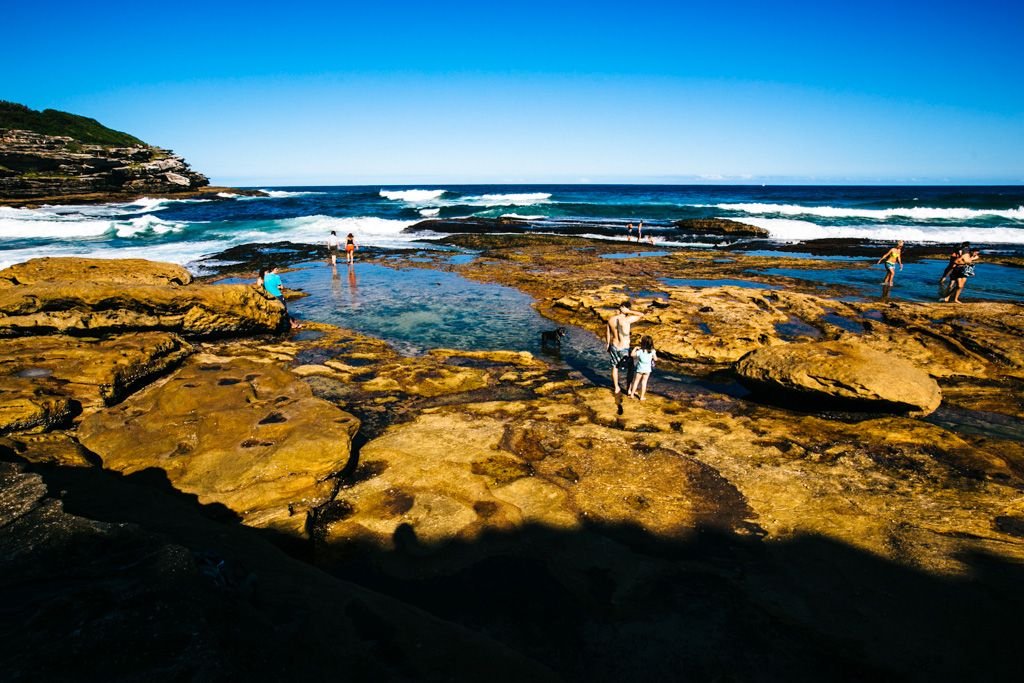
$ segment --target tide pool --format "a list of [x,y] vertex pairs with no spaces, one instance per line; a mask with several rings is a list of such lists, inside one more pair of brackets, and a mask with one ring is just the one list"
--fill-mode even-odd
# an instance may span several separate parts
[[[773,268],[755,271],[766,275],[790,277],[830,285],[844,285],[856,288],[866,297],[883,296],[881,283],[885,276],[885,267],[872,263],[859,268],[807,269]],[[976,276],[969,278],[961,299],[965,302],[975,300],[1020,301],[1024,294],[1024,269],[981,262],[976,267]],[[902,271],[897,270],[888,298],[918,301],[936,301],[939,297],[937,282],[946,266],[947,261],[926,260],[905,265]]]

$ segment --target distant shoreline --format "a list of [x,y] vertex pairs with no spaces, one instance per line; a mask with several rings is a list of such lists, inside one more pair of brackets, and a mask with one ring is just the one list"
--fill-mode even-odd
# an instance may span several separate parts
[[165,199],[192,199],[196,198],[215,199],[219,193],[227,193],[242,196],[268,196],[265,192],[257,189],[214,186],[207,186],[200,189],[181,193],[95,193],[60,195],[26,198],[0,198],[0,206],[29,209],[49,205],[92,205],[112,203],[125,203],[144,198]]

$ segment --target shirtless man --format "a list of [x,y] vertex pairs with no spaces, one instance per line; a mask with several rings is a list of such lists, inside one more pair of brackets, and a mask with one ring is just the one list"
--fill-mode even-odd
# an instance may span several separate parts
[[627,388],[632,380],[632,374],[633,366],[630,354],[630,333],[631,325],[643,317],[644,313],[632,310],[631,304],[628,300],[619,306],[617,312],[608,319],[606,329],[606,336],[607,350],[611,359],[611,373],[615,395],[620,393],[619,376],[619,368],[627,370]]

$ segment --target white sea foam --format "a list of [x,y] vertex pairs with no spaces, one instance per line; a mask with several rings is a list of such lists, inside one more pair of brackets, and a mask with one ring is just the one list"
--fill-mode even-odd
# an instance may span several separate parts
[[438,216],[440,212],[440,208],[425,208],[419,210],[419,215],[426,217],[433,217]]
[[419,203],[428,202],[439,199],[448,191],[444,190],[428,190],[414,189],[412,190],[380,190],[379,195],[384,198],[396,201],[403,201],[409,203]]
[[[1009,210],[954,208],[930,208],[926,207],[879,209],[864,209],[848,207],[816,206],[806,206],[791,204],[750,203],[721,203],[709,207],[752,214],[774,214],[794,216],[804,215],[831,218],[863,218],[882,221],[892,218],[904,218],[921,221],[936,220],[966,221],[986,217],[995,217],[1024,222],[1024,206]],[[696,205],[706,207],[710,205]]]
[[829,238],[850,238],[881,241],[898,241],[936,243],[955,243],[966,241],[978,244],[1024,244],[1024,228],[978,228],[963,226],[876,225],[825,226],[802,220],[750,217],[743,220],[747,223],[768,230],[770,238],[785,241],[799,241]]
[[480,206],[502,206],[507,205],[524,206],[547,203],[551,197],[551,193],[521,193],[519,194],[487,194],[476,196],[467,196],[453,201],[453,203]]
[[222,198],[231,199],[240,197],[241,195],[235,193],[223,192],[218,192],[216,196]]
[[311,191],[291,191],[277,190],[261,189],[260,191],[266,194],[268,197],[261,197],[257,196],[249,198],[255,199],[264,198],[281,198],[296,197],[327,194],[325,192]]
[[505,213],[507,214],[502,214],[501,218],[507,218],[523,220],[541,220],[547,217],[543,215],[523,215],[515,213]]
[[403,246],[422,237],[422,234],[406,234],[401,231],[412,225],[417,221],[396,220],[373,217],[334,217],[323,215],[314,215],[276,221],[269,231],[259,233],[261,239],[248,239],[250,233],[232,237],[234,243],[243,243],[247,241],[267,241],[269,235],[276,240],[287,240],[306,243],[324,243],[332,229],[342,237],[350,233],[354,234],[357,244],[379,246]]

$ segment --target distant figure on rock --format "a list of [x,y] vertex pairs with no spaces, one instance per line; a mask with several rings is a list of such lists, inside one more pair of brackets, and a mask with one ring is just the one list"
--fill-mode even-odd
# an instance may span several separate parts
[[299,329],[303,326],[290,316],[284,297],[282,289],[282,282],[280,277],[277,273],[277,268],[272,266],[268,269],[260,268],[260,279],[266,292],[281,302],[285,309],[285,314],[289,322],[292,329]]
[[629,223],[627,227],[627,241],[632,241],[633,235],[633,224]]
[[643,239],[643,223],[642,221],[638,223],[637,234],[637,241],[638,243],[642,241]]
[[[645,334],[641,339],[640,346],[633,349],[632,354],[635,364],[635,376],[631,384],[628,395],[641,401],[645,400],[646,391],[649,378],[653,370],[654,365],[657,360],[657,356],[652,337]],[[639,396],[635,395],[639,386]]]
[[351,265],[354,263],[354,253],[357,247],[354,241],[354,236],[352,233],[348,233],[345,248],[347,256],[347,263]]
[[327,245],[332,266],[336,265],[337,256],[340,249],[340,242],[338,237],[336,231],[332,230],[327,240]]
[[975,275],[974,265],[980,260],[980,250],[974,249],[961,255],[955,262],[954,267],[950,273],[951,287],[948,295],[939,301],[946,302],[960,303],[960,296],[965,286],[968,278]]
[[892,248],[875,263],[885,263],[886,275],[882,283],[883,286],[892,287],[897,263],[901,272],[903,268],[902,257],[902,251],[904,243],[902,240],[897,242],[896,246]]
[[614,393],[620,394],[619,375],[619,370],[624,369],[627,373],[626,383],[627,389],[633,380],[633,364],[630,352],[630,335],[631,325],[643,317],[644,313],[631,310],[631,302],[627,301],[619,306],[616,313],[608,319],[606,327],[606,335],[607,351],[611,359],[611,371]]

